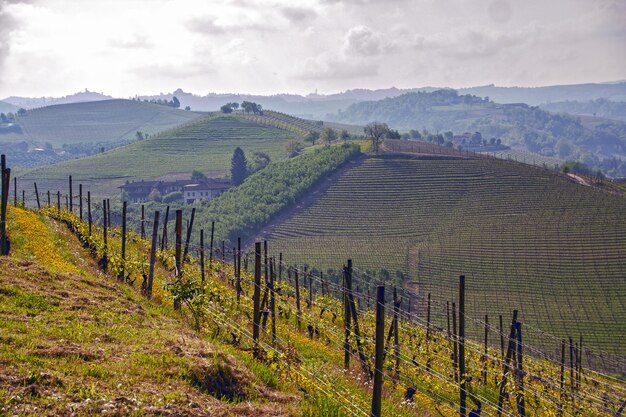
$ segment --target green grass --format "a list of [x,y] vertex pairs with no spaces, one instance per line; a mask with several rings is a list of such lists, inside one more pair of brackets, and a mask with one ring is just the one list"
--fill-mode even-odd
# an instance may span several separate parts
[[[283,252],[287,262],[339,270],[347,258],[353,258],[363,289],[368,281],[365,270],[387,269],[393,277],[398,270],[406,276],[406,286],[421,294],[420,304],[426,292],[432,292],[436,306],[432,314],[438,326],[445,327],[445,301],[455,299],[459,274],[467,275],[470,316],[478,319],[488,313],[492,322],[502,313],[508,322],[512,309],[519,309],[523,321],[530,326],[525,337],[540,347],[553,352],[559,342],[532,330],[537,327],[559,337],[583,335],[587,347],[624,357],[626,346],[621,336],[626,332],[625,318],[626,274],[626,199],[589,187],[578,185],[548,171],[517,163],[490,159],[462,160],[424,160],[389,157],[368,159],[360,166],[349,171],[313,204],[275,228],[269,239],[274,250]],[[479,324],[471,323],[470,328],[476,336],[480,334]],[[417,306],[420,315],[424,313],[424,304]]]
[[22,134],[10,134],[0,135],[0,141],[20,141],[34,142],[42,145],[48,141],[56,148],[64,144],[84,142],[113,142],[125,139],[134,139],[137,130],[152,135],[166,129],[174,127],[198,118],[200,114],[172,108],[165,106],[129,100],[116,99],[103,101],[55,105],[29,110],[26,115],[18,118],[18,123],[22,129]]

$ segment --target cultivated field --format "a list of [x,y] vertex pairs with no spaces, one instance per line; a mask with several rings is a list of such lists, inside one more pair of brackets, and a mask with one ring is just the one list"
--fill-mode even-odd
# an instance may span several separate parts
[[29,171],[19,179],[29,184],[35,180],[42,183],[40,189],[65,189],[68,175],[73,175],[76,180],[88,185],[91,190],[100,194],[113,195],[119,192],[116,188],[127,180],[148,179],[176,173],[191,173],[194,169],[212,176],[225,176],[230,168],[230,162],[234,149],[240,146],[250,158],[250,152],[257,151],[267,152],[274,161],[286,157],[284,146],[288,139],[299,137],[298,132],[304,128],[299,124],[290,125],[286,116],[278,123],[270,112],[265,116],[232,115],[212,114],[189,123],[179,128],[168,130],[147,140],[141,141],[94,156],[66,162]]
[[84,142],[112,142],[124,139],[133,139],[137,131],[141,131],[150,135],[188,122],[201,116],[200,114],[177,109],[166,106],[135,101],[117,99],[103,101],[55,105],[29,110],[26,115],[18,118],[18,123],[22,129],[22,134],[13,133],[0,135],[0,141],[31,141],[43,144],[48,142],[56,148],[64,144]]
[[[349,171],[316,202],[274,229],[270,239],[274,249],[283,251],[288,262],[338,270],[347,258],[353,258],[364,289],[368,278],[365,270],[387,269],[393,279],[397,270],[406,275],[406,284],[423,297],[428,291],[433,294],[435,320],[445,328],[445,300],[453,300],[459,274],[467,275],[470,301],[468,314],[478,320],[489,314],[492,323],[503,313],[506,322],[512,309],[518,308],[533,344],[553,353],[559,342],[541,334],[539,328],[559,337],[583,335],[587,347],[596,352],[604,351],[623,356],[626,350],[622,337],[626,330],[623,319],[626,315],[626,201],[621,197],[574,183],[549,171],[518,163],[492,159],[438,160],[388,156],[368,159],[361,165]],[[603,361],[587,351],[585,361]],[[479,334],[480,323],[474,322],[473,331]],[[422,304],[413,308],[424,314]],[[610,359],[603,362],[611,367]]]

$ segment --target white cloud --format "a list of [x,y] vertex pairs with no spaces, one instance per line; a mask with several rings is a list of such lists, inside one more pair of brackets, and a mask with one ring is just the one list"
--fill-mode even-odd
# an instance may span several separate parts
[[113,0],[107,3],[94,0],[48,0],[38,3],[0,0],[0,98],[11,95],[63,95],[86,88],[124,97],[181,88],[199,93],[229,91],[260,93],[289,92],[305,93],[317,88],[324,93],[351,88],[412,87],[427,85],[459,87],[479,84],[528,85],[601,81],[626,78],[626,28],[623,23],[626,7],[624,0],[528,0],[520,3],[512,0],[425,0],[418,2],[406,0],[299,0],[233,0],[227,1],[175,0]]

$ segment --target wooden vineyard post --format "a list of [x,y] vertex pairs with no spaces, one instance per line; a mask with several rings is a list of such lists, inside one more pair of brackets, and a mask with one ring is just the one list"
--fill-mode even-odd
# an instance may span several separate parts
[[427,313],[426,336],[426,356],[427,354],[426,363],[426,373],[430,373],[431,368],[430,347],[431,322],[431,294],[430,291],[427,295]]
[[[354,294],[352,290],[352,260],[348,258],[347,265],[344,271],[344,274],[346,278],[347,296],[348,306],[348,314],[352,316],[351,318],[353,323],[358,355],[364,375],[369,377],[370,371],[367,365],[366,357],[363,351],[361,336],[358,321],[358,316],[356,306],[354,299]],[[348,335],[349,337],[350,326],[348,326]],[[383,338],[384,336],[384,328],[383,330]],[[384,339],[383,341],[383,347],[384,345]]]
[[216,222],[212,221],[211,228],[210,242],[209,261],[209,268],[210,270],[212,266],[213,256],[213,251],[214,237],[214,233],[215,223]]
[[261,275],[261,242],[255,242],[255,257],[254,284],[253,307],[253,344],[254,342],[253,353],[255,358],[259,359],[260,355],[259,346],[260,318],[260,297]]
[[450,319],[450,305],[449,301],[446,301],[446,308],[447,326],[447,336],[450,341],[451,336]]
[[296,305],[296,318],[298,330],[301,330],[301,315],[300,294],[299,282],[298,271],[294,270],[295,285]]
[[143,203],[141,206],[141,230],[140,228],[141,234],[141,238],[144,239],[145,239],[145,207]]
[[521,323],[516,321],[516,335],[517,349],[516,353],[517,361],[517,365],[515,373],[516,377],[517,396],[516,397],[517,407],[520,417],[526,417],[525,409],[524,388],[524,381],[523,374],[524,376],[523,365],[523,349],[522,340]]
[[82,184],[79,184],[79,218],[82,223],[83,220],[83,188]]
[[34,186],[36,199],[37,207],[39,209],[41,209],[40,200],[37,186],[36,182],[34,182]]
[[240,301],[242,287],[241,289],[241,269],[240,271],[241,263],[241,239],[242,238],[238,237],[238,247],[235,259],[236,282],[236,286],[237,302],[238,304]]
[[25,190],[22,190],[22,198],[21,202],[22,201],[21,205],[23,209],[26,209],[26,203],[25,194]]
[[498,417],[502,416],[503,410],[503,406],[504,398],[506,394],[506,385],[509,373],[510,373],[510,362],[515,350],[516,327],[518,310],[514,310],[511,325],[508,344],[506,354],[505,361],[503,365],[503,376],[500,385],[497,409],[497,413]]
[[[271,327],[272,341],[274,345],[276,342],[276,327],[275,304],[275,291],[274,287],[275,279],[274,281],[275,274],[275,270],[274,265],[276,264],[272,261],[270,264],[270,276],[269,280],[270,302],[269,301],[270,309]],[[239,287],[239,280],[236,285]]]
[[17,179],[18,178],[14,177],[14,207],[16,207],[18,206],[17,193]]
[[504,336],[503,319],[501,313],[499,316],[499,325],[500,337],[501,355],[503,359],[505,356],[505,343]]
[[279,258],[278,275],[278,280],[279,282],[282,281],[283,262],[283,254],[281,251],[279,254]]
[[371,414],[372,417],[381,417],[382,399],[383,372],[384,338],[384,323],[385,308],[384,304],[385,300],[384,290],[384,286],[377,286],[377,292],[376,315],[376,328],[375,332],[376,336],[375,349],[375,359],[374,380],[372,401]]
[[224,265],[225,261],[225,242],[226,241],[222,240],[221,251],[221,256],[222,266]]
[[582,367],[582,363],[583,343],[583,338],[581,334],[580,337],[580,341],[579,345],[578,354],[577,365],[578,363],[577,372],[577,389],[580,390],[581,381]]
[[146,288],[146,294],[150,299],[152,295],[153,278],[154,274],[154,270],[156,258],[156,253],[158,242],[158,231],[160,212],[155,210],[152,236],[150,256],[149,271]]
[[110,199],[106,199],[106,209],[107,223],[108,227],[111,227],[111,212],[110,203]]
[[565,357],[565,340],[561,340],[561,351],[560,374],[560,394],[559,411],[558,415],[561,416],[563,415],[563,410],[565,393],[564,386],[564,379]]
[[205,264],[204,235],[204,231],[202,228],[200,231],[200,260],[201,278],[201,282],[204,286],[205,280]]
[[184,263],[187,259],[188,255],[191,236],[194,222],[195,215],[196,207],[192,208],[191,216],[187,229],[186,238],[183,256],[182,260],[183,265]]
[[457,384],[459,382],[458,367],[458,348],[457,325],[456,302],[452,302],[452,319],[453,341],[453,365],[454,379]]
[[88,191],[87,194],[87,206],[88,214],[87,212],[88,220],[88,231],[90,237],[92,233],[92,221],[91,202],[91,198],[90,191]]
[[103,247],[102,268],[105,273],[107,270],[108,263],[107,254],[107,221],[106,204],[106,200],[103,200]]
[[569,337],[570,362],[570,388],[572,395],[573,399],[574,389],[574,346],[572,337]]
[[[182,262],[181,258],[182,254],[182,209],[176,210],[175,233],[175,258],[176,280],[179,281],[182,276]],[[181,306],[179,301],[174,301],[174,310],[180,310]]]
[[[58,214],[60,214],[61,208],[61,198],[60,191],[57,191],[57,210]],[[105,219],[106,217],[106,213],[104,213],[105,215]]]
[[69,211],[69,199],[67,193],[65,196],[65,200],[66,204],[65,205],[65,209]]
[[122,230],[121,253],[121,270],[118,276],[118,280],[124,280],[125,272],[126,250],[126,226],[127,202],[124,200],[122,210]]
[[162,236],[161,241],[161,251],[165,250],[167,247],[167,227],[169,216],[169,211],[170,209],[169,204],[166,208],[164,219]]
[[48,190],[47,193],[47,205],[49,209],[51,206],[51,199],[50,190]]
[[309,275],[309,282],[308,303],[309,309],[312,309],[313,307],[313,280],[311,275]]
[[323,297],[325,294],[325,284],[323,272],[320,271],[320,279],[321,293]]
[[394,309],[393,311],[394,315],[393,320],[394,342],[395,369],[395,378],[399,381],[400,371],[400,356],[399,333],[399,311],[401,303],[402,302],[398,299],[396,287],[394,285]]
[[483,365],[483,370],[482,372],[483,384],[487,385],[487,376],[488,354],[488,330],[489,326],[488,315],[485,315],[484,334],[484,342]]
[[69,209],[73,214],[73,184],[72,177],[70,174],[69,179]]
[[466,389],[465,358],[464,352],[465,344],[465,276],[461,274],[459,282],[459,327],[458,354],[460,390],[460,417],[466,417],[466,398],[467,394]]
[[9,193],[10,179],[10,169],[6,167],[6,157],[3,153],[0,157],[0,175],[1,179],[0,184],[1,188],[0,209],[0,255],[5,256],[9,254],[9,242],[8,242],[6,225],[7,211]]
[[343,274],[343,293],[344,315],[344,369],[349,371],[350,351],[350,344],[349,339],[351,323],[351,314],[348,296],[347,275],[348,267],[344,267]]

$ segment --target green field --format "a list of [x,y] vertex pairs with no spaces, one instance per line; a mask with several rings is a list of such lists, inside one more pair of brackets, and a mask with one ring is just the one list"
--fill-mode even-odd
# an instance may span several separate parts
[[200,114],[177,109],[161,105],[146,103],[138,101],[116,99],[103,101],[55,105],[29,110],[24,116],[18,117],[17,121],[22,130],[22,134],[13,133],[0,135],[0,142],[34,142],[42,145],[48,141],[55,148],[65,144],[87,142],[113,142],[125,139],[133,139],[138,130],[151,135],[182,124],[202,116]]
[[94,156],[65,162],[32,170],[24,174],[19,180],[25,182],[27,186],[34,181],[41,182],[40,189],[65,190],[68,175],[97,193],[112,196],[119,192],[116,188],[127,180],[149,179],[166,175],[184,173],[187,179],[193,170],[201,171],[211,176],[225,176],[229,171],[232,154],[235,148],[239,146],[248,154],[254,151],[260,151],[268,153],[272,160],[278,160],[286,157],[284,146],[289,139],[298,138],[301,131],[305,131],[306,122],[293,118],[294,123],[289,124],[289,117],[267,113],[263,116],[211,114],[187,124],[182,127],[166,131],[149,139]]
[[[626,330],[623,320],[626,315],[626,199],[596,189],[575,184],[552,172],[513,162],[489,159],[452,160],[414,159],[396,155],[370,159],[345,174],[314,203],[274,229],[269,239],[274,250],[284,252],[287,262],[339,270],[347,258],[353,258],[364,289],[367,279],[366,270],[387,269],[393,278],[397,270],[406,275],[406,285],[421,296],[414,301],[422,302],[425,294],[432,291],[434,303],[433,315],[438,325],[445,327],[445,301],[454,299],[459,274],[464,274],[468,277],[469,314],[478,320],[488,313],[493,323],[501,313],[508,320],[513,309],[518,308],[527,329],[526,338],[549,352],[555,352],[558,341],[541,335],[536,329],[541,329],[559,337],[584,335],[586,345],[596,352],[605,351],[623,357],[626,347],[622,337]],[[480,334],[480,323],[470,326],[476,336]],[[424,315],[422,304],[412,307]]]

